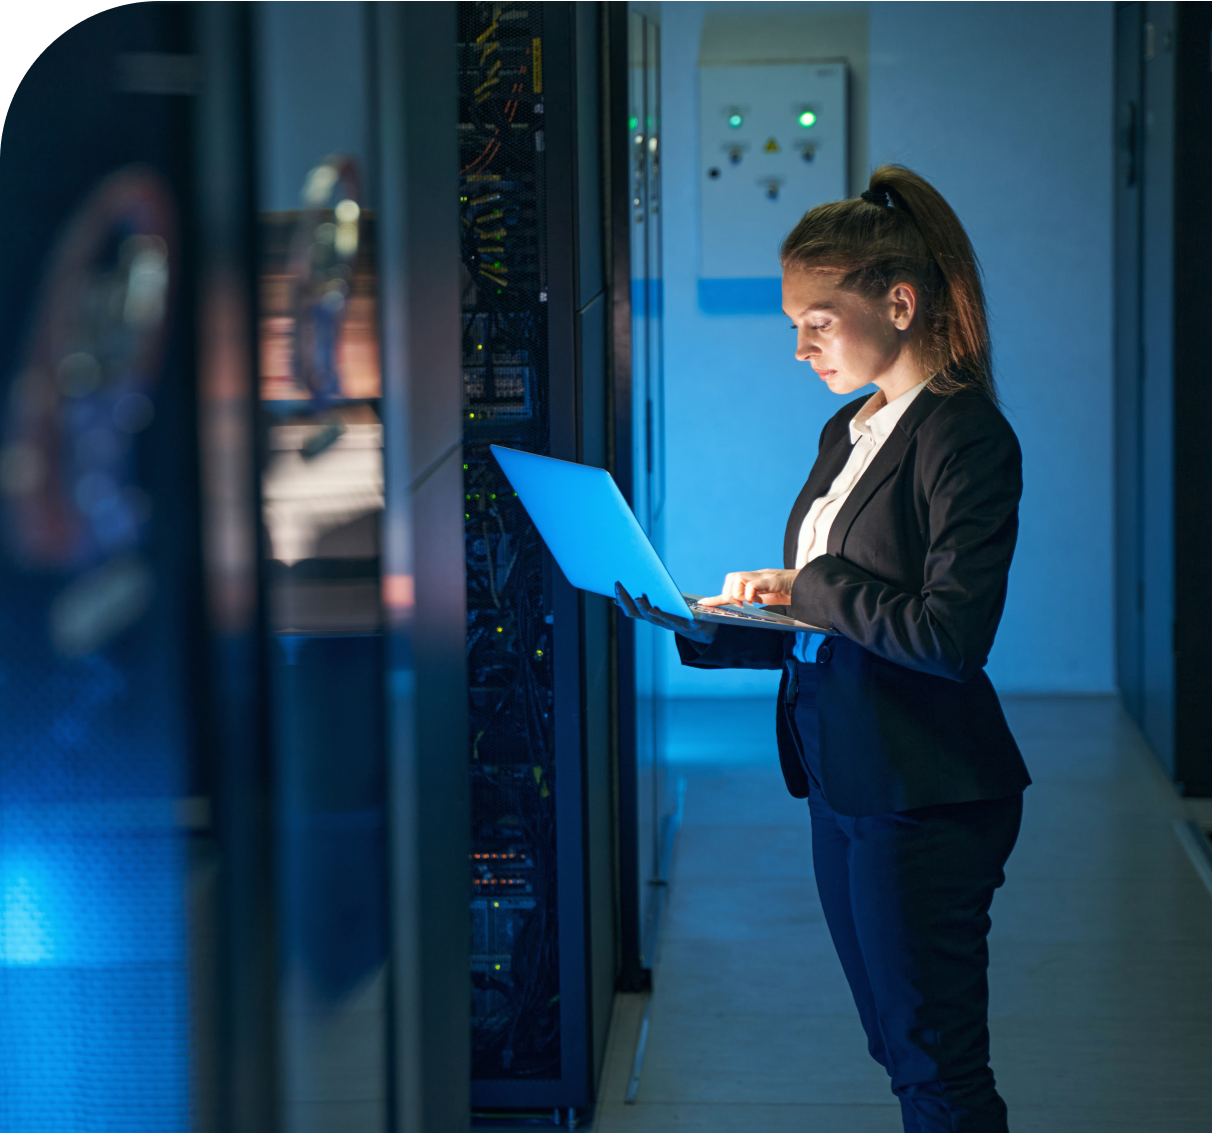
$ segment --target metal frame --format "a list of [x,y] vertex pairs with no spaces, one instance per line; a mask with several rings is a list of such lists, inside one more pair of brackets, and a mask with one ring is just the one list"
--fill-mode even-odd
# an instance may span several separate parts
[[197,964],[215,960],[208,981],[218,989],[217,1003],[196,1000],[202,1062],[195,1076],[200,1129],[253,1133],[278,1129],[276,984],[272,845],[262,559],[255,413],[257,364],[255,203],[250,12],[245,4],[217,2],[192,9],[202,74],[196,121],[197,201],[201,255],[198,414],[209,665],[207,688],[211,704],[203,759],[204,793],[213,798],[215,821],[210,849],[214,878],[206,877],[194,900],[193,946]]
[[376,56],[378,198],[386,506],[383,571],[388,591],[389,816],[391,853],[391,1128],[406,1133],[466,1128],[469,1122],[470,1020],[468,1007],[470,798],[467,768],[467,693],[464,655],[465,593],[463,570],[460,314],[459,310],[455,53],[455,4],[369,4]]
[[1212,696],[1212,617],[1207,598],[1212,576],[1212,531],[1207,521],[1207,502],[1212,491],[1212,468],[1207,457],[1212,439],[1203,411],[1208,391],[1207,318],[1201,298],[1212,250],[1212,237],[1206,220],[1212,207],[1212,155],[1207,140],[1212,134],[1212,70],[1209,66],[1209,44],[1212,40],[1212,11],[1204,4],[1176,4],[1173,208],[1174,380],[1175,574],[1175,777],[1188,795],[1212,796],[1212,741],[1207,730],[1207,706]]
[[[630,131],[610,128],[612,124],[627,121],[629,110],[629,11],[626,2],[606,5],[606,76],[605,91],[607,216],[609,221],[607,277],[611,291],[611,391],[613,404],[611,470],[625,499],[634,507],[635,423],[633,405],[632,356]],[[617,831],[619,990],[637,991],[649,986],[651,977],[643,962],[641,905],[645,895],[640,873],[636,671],[636,634],[634,622],[612,611],[616,781],[618,827]]]

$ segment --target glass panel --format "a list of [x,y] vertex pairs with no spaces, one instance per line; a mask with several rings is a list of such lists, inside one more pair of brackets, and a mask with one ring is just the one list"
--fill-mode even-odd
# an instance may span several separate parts
[[386,997],[387,925],[383,637],[380,592],[380,532],[384,500],[374,216],[366,184],[367,61],[360,4],[263,5],[259,11],[259,116],[262,123],[260,245],[260,401],[263,435],[262,512],[267,581],[279,962],[280,1082],[283,1130],[379,1131],[386,1127]]
[[0,301],[0,721],[0,1126],[7,1133],[55,1133],[80,1129],[183,1133],[190,1125],[190,1035],[186,901],[191,832],[209,824],[205,800],[191,797],[196,721],[190,639],[197,607],[191,450],[192,394],[189,184],[190,109],[185,100],[131,95],[111,82],[125,51],[186,52],[189,44],[171,6],[140,5],[107,11],[67,31],[29,69],[5,122],[0,202],[11,218]]

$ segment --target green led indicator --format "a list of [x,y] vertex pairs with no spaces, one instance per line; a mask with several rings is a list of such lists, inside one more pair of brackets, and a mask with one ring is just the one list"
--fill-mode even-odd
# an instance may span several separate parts
[[731,128],[739,128],[743,123],[743,118],[741,114],[734,112],[728,117],[728,123]]
[[634,130],[638,124],[638,120],[636,116],[632,116],[629,120],[629,129]]
[[809,128],[813,126],[818,119],[814,112],[806,110],[799,115],[798,120],[799,125],[804,128]]

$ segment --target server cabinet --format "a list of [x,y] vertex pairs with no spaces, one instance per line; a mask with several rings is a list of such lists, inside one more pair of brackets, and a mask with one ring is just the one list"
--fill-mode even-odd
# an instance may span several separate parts
[[475,1110],[580,1108],[592,1102],[603,1053],[616,975],[609,602],[572,589],[554,565],[487,447],[493,442],[605,468],[609,459],[606,292],[604,284],[601,102],[603,33],[601,5],[553,3],[514,9],[491,3],[460,3],[458,40],[465,524],[472,817],[472,1097]]
[[1208,372],[1201,294],[1202,274],[1212,248],[1205,218],[1212,201],[1212,152],[1205,143],[1212,120],[1212,77],[1206,57],[1212,18],[1204,4],[1147,3],[1117,6],[1116,320],[1117,550],[1118,672],[1124,700],[1161,762],[1188,795],[1212,795],[1212,744],[1203,719],[1212,688],[1212,634],[1206,597],[1212,577],[1208,567],[1212,538],[1204,513],[1212,481],[1206,458],[1209,440],[1201,412]]

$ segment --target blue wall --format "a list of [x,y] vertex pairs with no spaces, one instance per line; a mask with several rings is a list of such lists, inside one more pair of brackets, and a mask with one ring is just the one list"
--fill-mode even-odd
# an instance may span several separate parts
[[[903,162],[935,182],[963,219],[985,266],[999,379],[1007,413],[1023,444],[1025,468],[1022,526],[1005,616],[988,670],[1002,691],[1106,692],[1114,689],[1112,575],[1112,391],[1111,320],[1112,10],[1110,4],[870,4],[870,160]],[[778,565],[786,514],[814,458],[821,425],[842,403],[793,358],[794,333],[780,316],[706,316],[697,309],[697,62],[703,3],[662,4],[668,494],[665,551],[673,575],[685,589],[712,593],[727,570]],[[771,690],[777,673],[700,673],[681,667],[669,650],[666,691],[672,696],[749,695]]]

